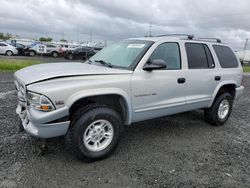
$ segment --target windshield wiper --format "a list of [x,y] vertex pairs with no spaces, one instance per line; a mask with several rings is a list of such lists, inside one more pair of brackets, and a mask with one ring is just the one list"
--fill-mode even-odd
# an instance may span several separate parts
[[89,58],[86,62],[86,63],[91,64],[92,62]]
[[111,64],[112,63],[106,62],[103,60],[94,60],[94,61],[103,65],[105,65],[111,68],[114,66]]

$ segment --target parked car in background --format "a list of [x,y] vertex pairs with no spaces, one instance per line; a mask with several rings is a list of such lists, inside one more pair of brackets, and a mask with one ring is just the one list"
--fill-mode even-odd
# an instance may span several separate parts
[[18,51],[18,55],[24,55],[25,49],[25,45],[18,43],[11,43],[10,45],[14,46]]
[[96,54],[98,51],[99,51],[103,49],[103,47],[93,47],[93,48]]
[[80,48],[81,46],[80,45],[72,44],[60,44],[62,54],[64,55],[65,52],[69,50],[75,50],[76,48]]
[[9,40],[8,39],[9,43],[18,43],[23,45],[26,46],[27,46],[32,44],[36,41],[31,39],[17,38],[13,38]]
[[14,55],[18,55],[18,50],[13,46],[5,42],[0,42],[0,54],[4,54],[10,56]]
[[57,56],[61,55],[62,51],[61,47],[58,46],[53,44],[33,43],[35,44],[33,44],[26,49],[25,50],[25,54],[30,56],[41,55],[48,55],[54,57],[59,57]]
[[94,55],[96,53],[93,48],[85,47],[80,47],[82,48],[77,48],[73,50],[67,50],[64,55],[65,58],[68,59],[87,59]]

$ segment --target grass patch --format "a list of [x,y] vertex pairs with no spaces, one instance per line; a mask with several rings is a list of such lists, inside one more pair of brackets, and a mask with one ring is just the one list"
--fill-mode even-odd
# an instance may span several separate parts
[[24,60],[8,59],[0,59],[0,71],[5,72],[13,72],[28,66],[41,63],[43,62],[36,60]]
[[244,72],[248,72],[249,74],[250,70],[250,66],[243,66],[243,68]]

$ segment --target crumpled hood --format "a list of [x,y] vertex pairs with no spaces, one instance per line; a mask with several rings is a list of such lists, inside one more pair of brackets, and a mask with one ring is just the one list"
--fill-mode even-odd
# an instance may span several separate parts
[[48,63],[30,66],[22,69],[14,73],[15,78],[26,85],[44,80],[61,77],[74,76],[95,75],[101,75],[120,74],[129,74],[133,71],[120,69],[106,67],[104,66],[100,66],[92,64],[82,63],[73,63],[69,62],[67,63]]

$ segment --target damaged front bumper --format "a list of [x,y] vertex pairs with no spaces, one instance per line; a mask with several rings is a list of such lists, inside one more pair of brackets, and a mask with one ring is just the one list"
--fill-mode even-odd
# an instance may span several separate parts
[[65,107],[49,112],[44,112],[28,107],[19,103],[18,108],[17,106],[16,112],[19,116],[21,120],[21,125],[25,131],[32,135],[36,137],[43,138],[50,138],[60,136],[62,136],[66,134],[69,127],[70,123],[68,120],[69,111],[67,107]]

